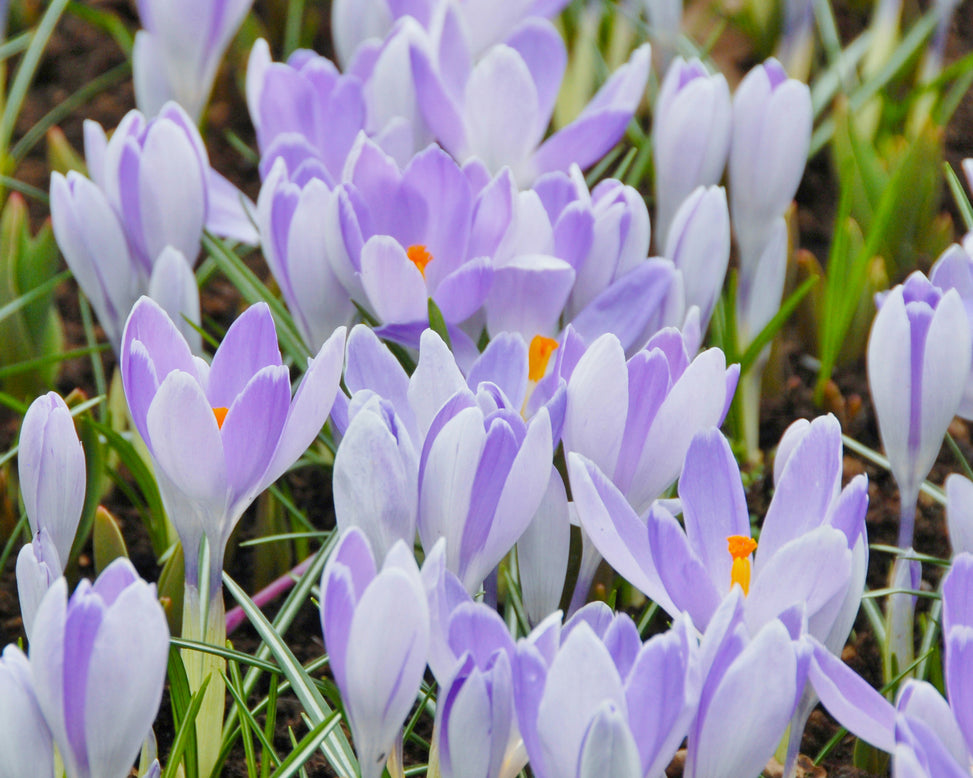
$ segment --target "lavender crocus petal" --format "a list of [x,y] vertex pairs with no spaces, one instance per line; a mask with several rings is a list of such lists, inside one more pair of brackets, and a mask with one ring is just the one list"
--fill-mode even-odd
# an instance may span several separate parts
[[772,319],[779,309],[785,282],[788,248],[786,219],[778,217],[769,226],[751,265],[741,270],[741,280],[737,295],[738,325],[746,342],[750,343]]
[[175,324],[192,351],[197,354],[202,353],[202,339],[199,329],[201,318],[198,285],[190,264],[182,253],[171,246],[167,246],[155,261],[146,294],[163,308]]
[[[519,52],[503,44],[492,48],[474,68],[465,90],[465,122],[470,151],[482,160],[490,170],[496,172],[505,166],[510,166],[516,170],[525,163],[544,130],[539,115],[539,97],[529,69]],[[518,109],[515,113],[504,109],[510,105],[517,105]]]
[[273,318],[267,303],[257,303],[249,308],[233,322],[214,356],[211,367],[207,395],[212,407],[230,407],[254,374],[266,366],[281,366],[281,360]]
[[956,763],[961,765],[969,764],[970,759],[964,737],[957,724],[957,720],[949,704],[931,684],[913,679],[907,679],[899,690],[896,701],[896,708],[900,716],[904,715],[911,719],[920,721],[929,726]]
[[754,572],[758,575],[765,560],[772,559],[783,545],[805,534],[820,524],[827,514],[840,486],[842,471],[841,426],[833,415],[816,418],[794,449],[790,452],[779,476],[775,478],[775,491],[760,536],[760,542],[754,563]]
[[31,669],[27,658],[17,646],[11,644],[5,647],[0,658],[0,721],[0,750],[4,755],[3,763],[0,767],[0,778],[54,778],[53,746],[51,733],[37,702]]
[[470,600],[458,604],[449,615],[448,642],[453,654],[458,657],[468,653],[477,667],[485,670],[498,652],[512,657],[516,647],[503,620],[494,609],[480,602]]
[[867,350],[868,382],[876,410],[882,441],[894,475],[901,488],[909,489],[914,480],[909,455],[910,420],[914,382],[910,363],[911,341],[909,324],[901,287],[896,287],[887,296],[873,322]]
[[515,333],[503,333],[492,339],[474,364],[467,377],[467,383],[471,390],[475,390],[482,381],[489,381],[498,386],[515,406],[521,405],[526,392],[528,379],[528,347],[524,338]]
[[562,437],[566,451],[582,454],[606,473],[614,474],[623,438],[630,401],[628,394],[628,373],[623,349],[618,339],[611,334],[600,337],[586,350],[573,371],[567,385],[567,404]]
[[811,422],[807,419],[797,419],[789,425],[780,439],[774,456],[773,477],[775,485],[780,479],[785,466],[791,454],[798,446],[803,439],[810,427]]
[[417,504],[418,457],[407,431],[391,410],[375,399],[354,416],[335,454],[333,486],[336,519],[339,529],[356,525],[366,532],[379,559],[383,559],[395,541],[400,539],[411,545],[415,540]]
[[[661,506],[653,505],[649,512],[647,520],[648,543],[655,569],[663,587],[675,606],[669,613],[687,612],[700,629],[705,630],[730,583],[729,570],[723,578],[716,577],[713,570],[698,557],[682,529],[672,515]],[[725,536],[721,536],[725,547]]]
[[348,637],[348,646],[355,648],[347,654],[346,687],[341,690],[364,778],[379,778],[393,743],[417,695],[425,666],[429,640],[428,609],[417,572],[412,577],[399,569],[387,569],[378,574],[359,600]]
[[537,109],[536,118],[538,125],[533,128],[533,137],[538,138],[542,137],[552,116],[567,64],[567,52],[561,35],[551,23],[544,19],[532,18],[521,25],[514,34],[505,41],[506,45],[517,51],[529,70],[537,95]]
[[678,612],[661,581],[654,564],[645,526],[620,492],[593,462],[572,451],[568,456],[568,468],[574,500],[581,524],[601,554],[608,560],[612,567],[670,614]]
[[643,776],[659,775],[671,761],[687,732],[697,704],[696,693],[690,674],[690,662],[696,640],[690,620],[683,617],[667,632],[652,638],[643,646],[625,683],[630,728],[638,746]]
[[167,101],[173,97],[166,71],[165,54],[157,37],[144,30],[140,30],[136,33],[132,51],[133,75],[133,85],[139,109],[149,115],[155,115]]
[[414,412],[419,435],[424,438],[434,418],[446,401],[456,393],[466,388],[466,383],[451,352],[439,335],[431,330],[425,330],[421,336],[419,361],[409,383],[407,394],[409,403]]
[[[490,776],[490,747],[493,738],[491,700],[484,674],[468,658],[442,693],[441,710],[437,710],[437,725],[440,747],[440,769],[445,778],[461,775]],[[478,732],[478,737],[469,737],[470,732]]]
[[946,687],[956,720],[962,732],[968,748],[973,741],[973,717],[964,702],[973,688],[973,674],[969,670],[969,663],[973,654],[973,611],[969,586],[973,576],[973,557],[965,553],[954,559],[954,564],[943,583],[943,628],[945,648],[945,661]]
[[641,345],[640,337],[644,334],[652,318],[657,315],[673,282],[673,264],[666,259],[654,258],[643,262],[637,267],[615,280],[574,317],[572,324],[578,333],[589,341],[605,333],[613,333],[618,337],[627,353]]
[[361,43],[371,38],[383,39],[391,27],[393,21],[387,0],[370,0],[364,4],[357,0],[337,0],[331,7],[331,24],[333,31],[333,38],[339,62],[347,66]]
[[487,327],[492,334],[507,331],[519,332],[527,340],[538,334],[550,336],[558,332],[558,318],[570,292],[575,276],[573,269],[565,262],[554,257],[536,254],[519,256],[503,266],[494,270],[492,287],[486,301]]
[[408,398],[409,379],[402,366],[368,326],[356,325],[348,336],[347,351],[347,360],[344,379],[348,390],[352,393],[367,389],[373,390],[380,396],[388,400],[405,423],[411,434],[415,435],[415,421]]
[[[690,444],[679,482],[679,495],[682,505],[687,537],[691,546],[714,582],[724,582],[728,589],[731,575],[732,558],[727,549],[727,537],[734,535],[750,536],[749,518],[738,467],[725,437],[716,428],[697,433]],[[694,616],[696,624],[704,624]]]
[[26,414],[21,428],[18,467],[21,490],[32,533],[36,534],[40,528],[44,529],[57,552],[57,559],[68,561],[84,502],[86,473],[85,458],[70,412],[61,397],[52,391],[33,401]]
[[552,776],[574,776],[578,764],[585,733],[598,710],[605,702],[613,703],[618,709],[626,710],[624,691],[615,666],[606,648],[586,624],[580,624],[565,640],[548,672],[537,715],[536,731],[541,743],[544,761]]
[[[723,352],[716,348],[706,350],[696,357],[675,383],[663,402],[648,433],[635,473],[632,486],[625,495],[638,511],[644,511],[678,475],[693,437],[697,430],[721,424],[735,387],[739,367],[733,366],[727,368]],[[659,456],[660,451],[666,451],[664,458]],[[687,425],[687,419],[694,420]]]
[[550,137],[533,155],[532,166],[539,174],[554,170],[566,170],[572,162],[585,169],[602,157],[620,138],[643,96],[650,66],[650,46],[644,44],[633,52],[628,62],[616,70],[578,117],[570,124]]
[[259,241],[258,231],[254,226],[251,215],[255,210],[255,204],[226,178],[211,168],[207,172],[206,182],[208,195],[207,216],[205,226],[207,230],[225,238],[250,245],[257,245]]
[[410,64],[412,69],[417,101],[425,123],[443,147],[458,157],[464,156],[467,146],[466,131],[460,106],[456,102],[456,96],[451,94],[443,80],[448,74],[441,73],[433,63],[431,54],[425,47],[414,45],[410,47]]
[[[764,627],[732,662],[725,671],[700,714],[702,719],[691,732],[686,770],[687,778],[731,778],[735,776],[757,774],[767,762],[784,730],[804,683],[797,684],[797,660],[790,636],[780,622],[776,621]],[[761,691],[759,695],[752,692],[759,685]],[[735,727],[726,726],[729,721],[735,722]]]
[[55,238],[66,261],[89,300],[113,347],[118,350],[126,317],[138,295],[140,268],[132,262],[126,235],[117,215],[103,192],[89,180],[72,171],[66,179],[58,173],[53,174],[51,180],[51,214]]
[[370,304],[383,323],[409,323],[424,320],[427,316],[427,304],[428,292],[424,278],[415,264],[406,256],[406,252],[398,242],[388,236],[375,236],[368,240],[362,250],[361,259],[361,280]]
[[492,264],[488,257],[481,257],[467,262],[456,271],[442,280],[433,296],[446,322],[459,323],[469,319],[483,304],[487,297],[491,287],[493,272]]
[[18,596],[25,634],[30,642],[35,616],[42,600],[47,591],[63,572],[63,566],[47,532],[41,528],[37,533],[31,543],[24,545],[18,555],[16,565],[16,576]]
[[[158,465],[172,482],[178,485],[188,498],[203,504],[217,515],[221,515],[228,503],[228,476],[221,437],[212,408],[194,377],[181,371],[173,371],[162,381],[149,409],[146,419],[147,436],[152,440],[153,454]],[[178,522],[178,517],[173,516],[173,521]]]
[[[893,774],[896,778],[910,774],[927,778],[964,778],[968,773],[968,759],[962,763],[958,764],[942,742],[937,732],[925,722],[913,716],[900,716],[896,723],[896,747],[894,759]],[[900,764],[904,759],[906,763],[904,769]]]
[[[748,627],[753,631],[796,604],[804,603],[809,621],[820,615],[813,633],[822,640],[827,636],[850,580],[852,569],[852,553],[842,532],[830,527],[824,526],[810,531],[780,547],[773,556],[767,559],[759,572],[755,571],[745,610]],[[782,586],[781,581],[788,581],[788,586]]]
[[642,778],[643,774],[639,760],[638,749],[623,713],[613,704],[606,702],[596,712],[586,733],[583,741],[577,778],[597,778],[608,775],[619,778]]
[[891,704],[837,657],[820,644],[815,644],[808,672],[808,679],[825,707],[845,728],[880,749],[891,752],[894,747],[894,731],[895,711]]
[[305,373],[292,400],[272,458],[253,494],[257,494],[279,478],[310,445],[320,431],[329,414],[340,383],[346,332],[345,327],[339,327],[322,346],[314,358],[309,358]]
[[527,528],[517,543],[517,561],[524,605],[530,624],[536,624],[557,609],[565,583],[570,552],[570,522],[567,495],[560,474],[552,467],[547,489],[542,502]]
[[614,616],[601,638],[612,657],[620,676],[623,680],[628,677],[639,652],[642,647],[642,640],[635,622],[626,614],[622,613]]

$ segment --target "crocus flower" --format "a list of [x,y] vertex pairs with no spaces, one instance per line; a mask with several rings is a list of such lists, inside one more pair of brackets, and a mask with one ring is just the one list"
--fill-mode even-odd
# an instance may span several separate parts
[[774,618],[752,634],[744,623],[743,590],[736,588],[721,604],[704,633],[699,649],[699,667],[702,683],[697,714],[689,730],[684,775],[688,778],[734,778],[758,774],[773,753],[786,727],[806,681],[809,663],[808,648],[802,638],[800,622],[791,616],[787,622]]
[[526,424],[518,410],[508,407],[501,392],[484,382],[475,394],[467,390],[456,393],[437,413],[425,438],[419,464],[419,502],[418,529],[424,549],[430,550],[439,538],[446,538],[447,565],[473,593],[523,534],[541,503],[548,484],[553,451],[550,418],[544,407]]
[[[643,45],[614,73],[575,120],[541,143],[551,118],[567,59],[563,41],[554,27],[546,20],[536,19],[524,24],[506,41],[489,49],[475,65],[461,38],[450,48],[448,61],[419,46],[412,45],[411,56],[417,98],[428,128],[450,153],[462,161],[478,156],[494,173],[506,165],[512,168],[520,184],[530,184],[540,174],[555,170],[567,170],[573,162],[585,169],[598,160],[619,140],[643,96],[650,63],[649,45]],[[506,109],[511,104],[519,106],[515,113]]]
[[677,478],[694,432],[722,422],[738,377],[738,366],[726,367],[724,353],[712,348],[691,359],[679,331],[668,328],[654,337],[645,348],[627,361],[618,339],[611,335],[600,336],[587,350],[572,371],[567,387],[568,398],[563,439],[570,461],[574,454],[582,455],[601,468],[640,515]]
[[357,76],[340,74],[331,61],[309,50],[298,50],[291,55],[286,63],[272,62],[268,43],[261,38],[253,46],[248,62],[246,87],[249,112],[256,131],[261,156],[260,171],[262,178],[266,178],[277,158],[283,156],[294,177],[303,177],[302,165],[332,187],[339,182],[345,161],[359,132],[365,128],[365,105],[361,81]]
[[336,521],[339,531],[351,526],[359,527],[368,539],[377,559],[382,560],[396,541],[401,540],[411,547],[415,542],[418,501],[418,454],[408,431],[390,402],[374,395],[359,397],[364,403],[353,402],[350,414],[351,419],[335,455],[333,474],[333,492]]
[[735,92],[733,100],[733,127],[729,158],[730,208],[741,257],[741,279],[749,278],[767,240],[766,236],[776,219],[784,214],[795,194],[805,168],[812,123],[811,97],[807,85],[789,78],[779,62],[772,58],[749,72]]
[[0,751],[3,755],[0,765],[0,778],[54,778],[53,742],[51,733],[42,713],[34,689],[33,673],[27,658],[16,645],[7,645],[0,656]]
[[255,497],[276,480],[309,446],[325,422],[339,384],[345,332],[339,329],[309,362],[300,386],[292,400],[288,367],[282,364],[272,317],[266,304],[253,305],[231,325],[210,366],[192,355],[187,344],[163,310],[146,297],[135,305],[125,329],[121,359],[122,380],[133,421],[152,455],[164,503],[183,544],[188,585],[198,586],[198,557],[203,537],[209,541],[213,592],[219,592],[223,550],[234,526]]
[[429,641],[429,612],[422,583],[411,549],[403,543],[394,545],[379,570],[366,537],[355,527],[346,531],[326,566],[321,580],[321,621],[331,669],[343,699],[363,778],[378,778],[398,739],[405,719],[416,698],[425,668]]
[[42,528],[56,551],[56,556],[62,566],[56,571],[58,576],[68,561],[84,503],[86,476],[85,456],[68,407],[58,394],[50,392],[33,401],[24,417],[21,429],[18,459],[18,469],[22,496],[31,530],[35,536]]
[[[203,141],[189,117],[177,104],[169,103],[150,121],[137,111],[129,111],[109,140],[96,122],[85,122],[85,155],[91,179],[72,171],[65,177],[56,172],[51,179],[51,206],[53,229],[59,246],[117,353],[124,323],[136,299],[150,289],[150,281],[165,288],[185,280],[168,267],[163,278],[156,278],[156,266],[167,249],[175,250],[191,266],[199,255],[203,229],[254,244],[257,238],[241,203],[241,194],[225,179],[210,168]],[[175,319],[186,313],[186,294],[175,295],[180,307],[170,312]],[[190,318],[199,321],[198,306]]]
[[962,301],[955,290],[942,292],[917,271],[886,296],[873,323],[867,350],[868,376],[881,438],[894,476],[899,486],[901,510],[899,547],[911,547],[919,487],[934,463],[944,435],[961,402],[971,365],[971,337]]
[[955,473],[948,476],[945,483],[946,499],[946,516],[948,533],[953,556],[963,552],[973,552],[973,481],[959,474]]
[[698,689],[689,670],[696,648],[689,621],[681,618],[669,632],[656,636],[643,645],[633,622],[624,613],[613,618],[607,606],[595,604],[580,612],[561,630],[557,614],[546,620],[517,645],[514,680],[517,716],[533,773],[540,778],[588,778],[605,774],[635,778],[661,775],[684,737],[695,711]]
[[83,580],[68,600],[66,581],[62,578],[52,586],[42,602],[35,621],[29,656],[37,702],[52,732],[69,778],[121,778],[127,776],[159,710],[169,653],[169,634],[166,619],[153,586],[143,581],[125,557],[112,562],[93,583]]
[[252,5],[252,0],[138,0],[137,7],[143,28],[136,35],[133,51],[133,75],[138,106],[146,114],[155,116],[169,99],[179,103],[195,120],[199,119],[211,91],[218,67],[225,51]]
[[722,176],[730,146],[732,113],[729,89],[723,74],[709,75],[704,65],[697,58],[688,62],[677,56],[666,73],[653,111],[653,152],[655,163],[655,190],[657,206],[655,224],[659,245],[666,245],[672,220],[681,204],[697,187],[716,185]]

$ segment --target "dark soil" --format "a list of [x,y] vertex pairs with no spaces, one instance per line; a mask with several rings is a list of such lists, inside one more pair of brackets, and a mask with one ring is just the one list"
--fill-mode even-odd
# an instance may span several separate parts
[[[20,134],[35,124],[46,112],[97,76],[124,62],[124,54],[108,35],[68,13],[57,28],[17,127]],[[253,148],[254,136],[239,87],[242,82],[224,68],[206,117],[206,137],[212,164],[254,199],[260,189],[256,170],[230,145],[229,132]],[[784,429],[796,418],[812,418],[823,411],[813,403],[812,390],[816,375],[802,363],[803,349],[798,332],[792,329],[779,347],[773,375],[776,388],[766,394],[762,410],[761,445],[769,455]],[[801,243],[824,262],[835,213],[836,188],[830,160],[823,154],[812,160],[798,196]],[[846,433],[873,449],[881,448],[861,361],[839,368],[825,408],[837,414]],[[898,521],[898,494],[893,478],[886,472],[849,454],[845,461],[846,480],[863,471],[869,478],[868,532],[872,543],[895,544]],[[59,125],[74,148],[82,152],[82,121],[89,117],[112,129],[135,102],[130,79],[124,79]],[[330,483],[325,472],[308,466],[286,477],[292,499],[320,530],[333,526]],[[105,502],[119,521],[135,566],[150,581],[160,573],[139,514],[117,489]],[[227,566],[231,576],[251,592],[281,571],[256,570],[263,567],[254,548],[235,547],[239,540],[255,534],[253,508],[241,522]],[[217,274],[203,291],[204,320],[215,334],[223,331],[243,305],[239,294],[231,284]],[[881,660],[866,621],[861,616],[842,657],[875,686],[881,685]],[[0,573],[0,646],[23,638],[13,567],[14,554]],[[323,647],[317,609],[309,602],[286,636],[289,647],[305,663],[321,655]],[[948,558],[949,547],[941,508],[923,500],[917,522],[916,548],[923,553]],[[966,95],[945,135],[946,158],[958,171],[960,159],[973,155],[973,99]],[[76,288],[72,281],[59,290],[57,300],[70,348],[86,344]],[[973,0],[965,0],[955,15],[948,48],[948,59],[957,59],[973,50]],[[78,387],[93,395],[95,382],[89,358],[64,361],[57,388],[63,395]],[[283,752],[289,750],[288,730],[305,731],[295,699],[281,696],[274,739]],[[820,710],[811,717],[802,751],[813,758],[838,729]],[[847,736],[823,763],[827,776],[865,778],[868,774],[851,768],[851,738]],[[43,148],[37,148],[18,169],[14,176],[46,191],[49,175]],[[754,479],[748,495],[751,511],[762,516],[773,492],[768,473]],[[138,25],[129,0],[87,0],[87,5],[117,13],[132,30]],[[6,451],[15,440],[21,417],[0,406],[0,451]],[[884,587],[891,559],[877,551],[870,556],[869,588]],[[859,32],[869,12],[849,7],[838,16],[844,39]],[[0,539],[5,539],[11,517],[16,521],[16,491],[11,487],[0,500]],[[173,738],[171,715],[166,699],[156,728],[164,756]],[[231,636],[240,651],[254,652],[260,644],[255,632],[246,624]],[[966,458],[973,457],[969,427],[958,420],[951,431]],[[247,775],[242,746],[232,753],[223,774],[230,777]],[[322,11],[316,22],[315,48],[328,54],[327,15]],[[930,479],[939,484],[958,465],[946,450]],[[255,8],[258,21],[282,18],[273,0],[257,1]],[[237,73],[244,73],[247,51],[239,46],[229,53]],[[308,776],[333,775],[318,756],[308,764]],[[937,587],[939,568],[925,566],[923,587]],[[92,575],[90,552],[80,558],[78,574]],[[32,201],[31,212],[38,225],[47,215],[44,206]],[[114,368],[114,356],[106,351],[101,362],[108,376]],[[8,464],[0,474],[0,487],[16,479]],[[250,264],[266,280],[268,271],[256,254]],[[956,208],[944,201],[958,224]],[[271,27],[272,40],[280,40],[278,31]]]

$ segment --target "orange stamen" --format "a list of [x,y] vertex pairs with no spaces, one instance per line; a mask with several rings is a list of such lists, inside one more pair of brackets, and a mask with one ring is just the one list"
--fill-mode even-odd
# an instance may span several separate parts
[[226,407],[213,407],[212,410],[217,422],[219,428],[221,429],[229,409]]
[[550,357],[558,347],[557,341],[551,338],[540,335],[535,335],[531,341],[529,348],[529,380],[533,382],[539,381],[543,377],[546,372]]
[[425,279],[425,267],[433,260],[433,256],[429,253],[425,246],[420,244],[416,244],[408,247],[406,252],[408,257],[417,267]]
[[734,535],[727,538],[729,552],[733,559],[731,571],[731,589],[734,584],[739,584],[743,591],[744,595],[748,595],[751,575],[751,565],[750,556],[757,547],[757,542],[748,536]]

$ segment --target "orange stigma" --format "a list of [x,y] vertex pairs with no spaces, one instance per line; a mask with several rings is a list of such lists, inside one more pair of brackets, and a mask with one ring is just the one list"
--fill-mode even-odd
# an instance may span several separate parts
[[212,410],[217,422],[219,428],[221,429],[229,409],[226,407],[213,407]]
[[551,356],[558,347],[557,341],[551,338],[540,335],[535,335],[531,341],[529,348],[529,380],[536,383],[544,376]]
[[748,595],[751,575],[751,562],[749,557],[757,547],[757,542],[748,536],[732,535],[727,538],[729,552],[733,559],[730,585],[739,584],[743,591],[744,595]]
[[433,260],[433,256],[429,253],[425,246],[420,244],[416,244],[408,247],[406,252],[408,257],[417,267],[425,279],[425,267]]

